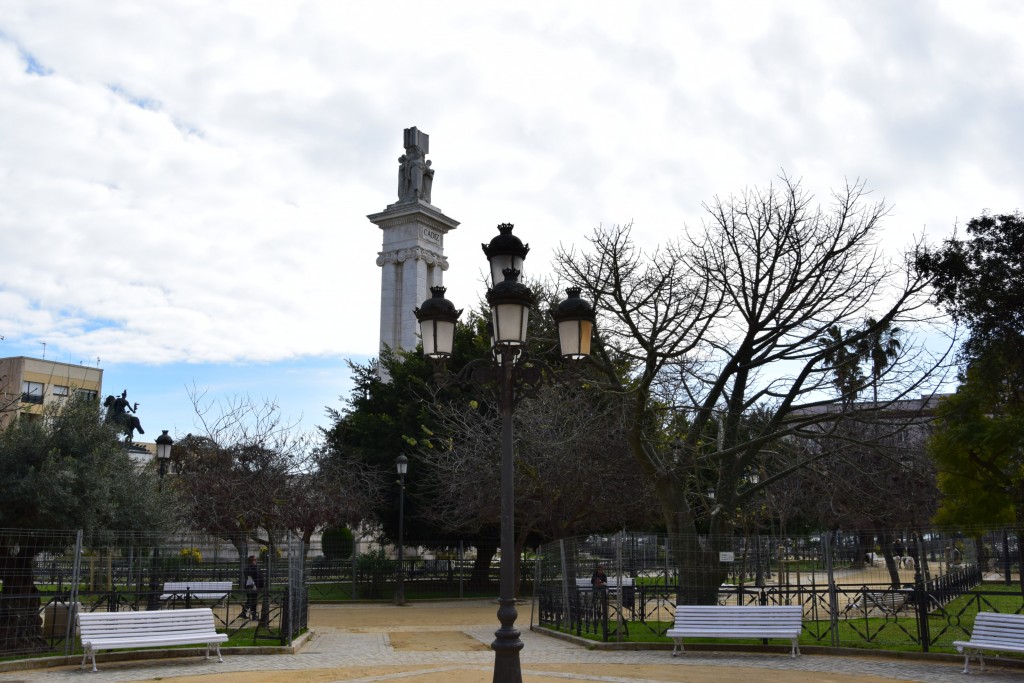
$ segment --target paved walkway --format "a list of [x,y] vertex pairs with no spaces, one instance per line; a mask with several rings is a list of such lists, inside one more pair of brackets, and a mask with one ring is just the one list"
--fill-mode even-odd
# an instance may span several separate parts
[[[390,681],[405,683],[489,683],[494,657],[487,647],[497,626],[494,602],[461,603],[450,612],[444,605],[419,604],[410,607],[376,606],[316,606],[311,618],[316,633],[297,655],[226,655],[224,663],[193,658],[101,663],[97,674],[75,667],[1,673],[0,682],[65,683],[72,681],[107,683],[132,681],[262,683],[297,681],[304,683],[363,683]],[[566,681],[587,681],[606,683],[632,683],[716,681],[722,683],[828,683],[873,683],[892,680],[940,683],[965,681],[960,665],[882,658],[804,655],[794,660],[786,655],[736,654],[693,652],[673,659],[668,651],[597,651],[524,629],[521,659],[525,683],[552,683]],[[972,675],[970,681],[978,683],[1024,681],[1024,670],[995,669]],[[418,644],[410,641],[415,635],[427,633],[437,637]],[[520,611],[519,624],[529,624],[528,608]]]

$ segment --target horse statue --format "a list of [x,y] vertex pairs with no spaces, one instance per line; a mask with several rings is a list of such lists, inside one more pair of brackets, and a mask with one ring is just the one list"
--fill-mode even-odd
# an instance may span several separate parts
[[108,395],[103,403],[107,410],[105,421],[115,424],[125,436],[125,443],[131,443],[133,438],[133,432],[144,434],[140,421],[134,413],[137,411],[138,403],[131,405],[126,398],[127,393],[125,389],[119,397]]

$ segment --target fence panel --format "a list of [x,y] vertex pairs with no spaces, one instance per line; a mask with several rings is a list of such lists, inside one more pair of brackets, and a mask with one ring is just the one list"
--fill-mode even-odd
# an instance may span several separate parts
[[[393,597],[398,575],[402,571],[405,596],[407,600],[498,596],[500,556],[494,552],[461,545],[446,545],[442,542],[427,542],[419,546],[405,548],[401,568],[398,563],[396,550],[384,539],[365,540],[344,550],[347,556],[339,556],[336,548],[324,548],[320,539],[314,537],[307,549],[305,570],[310,602],[330,602],[352,600],[388,600]],[[528,596],[533,588],[534,563],[531,556],[520,557],[519,574],[519,597]]]
[[[804,607],[804,643],[837,646],[951,650],[951,642],[967,637],[977,610],[1024,611],[1024,591],[1021,587],[1017,537],[1012,531],[994,530],[965,534],[943,530],[888,530],[815,533],[797,536],[741,535],[712,538],[704,536],[669,539],[663,535],[623,532],[613,535],[566,538],[542,546],[538,552],[536,591],[539,625],[604,640],[624,640],[629,632],[660,636],[671,626],[676,605],[691,603],[738,605],[798,604]],[[598,565],[603,565],[611,586],[604,591],[589,590],[589,579]]]
[[[200,533],[169,534],[35,530],[0,530],[0,656],[70,655],[78,646],[74,625],[76,612],[175,609],[209,605],[220,628],[237,640],[288,643],[294,632],[306,626],[302,573],[293,576],[291,557],[297,553],[297,565],[302,568],[302,546],[291,543],[287,533],[269,535],[285,541],[269,549],[245,540],[230,542]],[[258,597],[260,608],[256,618],[242,614],[247,601],[243,571],[247,555],[257,555],[264,583]],[[299,585],[299,591],[290,591],[291,585]]]

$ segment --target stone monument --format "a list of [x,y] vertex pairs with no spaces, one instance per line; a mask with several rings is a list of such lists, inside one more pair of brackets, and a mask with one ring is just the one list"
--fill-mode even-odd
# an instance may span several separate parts
[[413,350],[418,342],[418,325],[412,310],[430,296],[430,287],[443,285],[443,271],[449,267],[443,249],[444,234],[460,225],[431,203],[434,170],[426,156],[429,152],[429,136],[414,127],[404,130],[404,154],[399,157],[398,184],[398,200],[382,212],[368,215],[368,219],[383,231],[383,244],[376,261],[381,268],[380,346]]

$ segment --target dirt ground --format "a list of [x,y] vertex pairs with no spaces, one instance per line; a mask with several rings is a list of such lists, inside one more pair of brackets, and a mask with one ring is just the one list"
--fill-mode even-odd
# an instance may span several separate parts
[[[401,607],[374,605],[318,606],[310,610],[310,626],[315,629],[337,629],[358,632],[386,632],[393,647],[399,651],[486,651],[490,647],[458,630],[460,626],[497,625],[495,604],[469,603],[465,604],[418,604]],[[571,673],[571,680],[587,683],[607,683],[610,679],[697,683],[882,683],[889,680],[873,676],[716,666],[681,666],[666,653],[666,664],[647,666],[603,664],[531,664],[524,656],[523,683],[563,683]],[[405,683],[489,683],[492,679],[491,668],[458,664],[443,665],[426,664],[417,666],[350,667],[326,669],[225,673],[215,675],[217,683],[326,683],[351,680],[376,681],[399,680]],[[169,683],[205,683],[215,679],[209,675],[161,679]],[[529,622],[529,610],[521,607],[517,625],[525,629]]]

